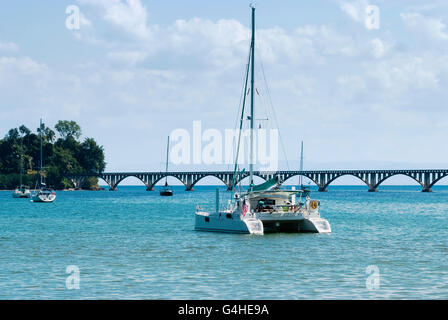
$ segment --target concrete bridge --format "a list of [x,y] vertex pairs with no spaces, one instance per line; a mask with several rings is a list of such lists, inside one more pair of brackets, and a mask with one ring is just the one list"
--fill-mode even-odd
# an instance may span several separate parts
[[[368,192],[376,192],[379,185],[392,176],[401,175],[407,176],[421,185],[423,192],[432,192],[432,186],[440,180],[448,175],[448,169],[435,169],[413,170],[324,170],[300,171],[254,172],[255,175],[267,181],[277,175],[281,183],[292,177],[301,175],[313,181],[318,187],[321,192],[327,191],[327,187],[334,181],[343,176],[350,175],[356,177],[365,183],[368,187]],[[154,190],[154,185],[167,176],[176,178],[182,182],[185,186],[187,191],[192,191],[194,186],[201,180],[206,177],[212,176],[217,178],[223,182],[230,190],[232,186],[233,176],[233,172],[227,171],[211,171],[209,172],[128,172],[106,173],[72,174],[66,174],[65,177],[72,181],[75,187],[79,187],[84,181],[90,177],[96,177],[105,181],[109,186],[110,190],[115,190],[121,181],[129,177],[135,177],[143,182],[146,186],[148,191]],[[250,175],[245,171],[242,175],[238,175],[236,182],[238,182]]]

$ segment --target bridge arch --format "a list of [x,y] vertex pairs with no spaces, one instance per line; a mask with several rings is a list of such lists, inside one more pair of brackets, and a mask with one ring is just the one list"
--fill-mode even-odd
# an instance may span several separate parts
[[100,176],[95,176],[99,181],[98,180],[98,185],[102,185],[100,183],[100,181],[103,181],[105,184],[106,185],[110,188],[112,188],[112,186],[107,180]]
[[[245,176],[238,178],[240,179],[236,179],[235,184],[238,184],[242,182],[247,179],[248,181],[250,177],[250,175],[248,174],[243,175]],[[264,181],[261,182],[266,182],[267,180],[261,175],[257,173],[254,173],[254,177],[256,177]],[[258,182],[253,182],[256,183]]]
[[371,187],[366,179],[363,178],[356,174],[348,173],[343,173],[339,175],[337,175],[326,182],[323,187],[326,190],[329,185],[338,179],[347,176],[351,176],[356,178],[366,184],[369,188]]
[[[285,184],[288,180],[292,180],[293,178],[297,178],[296,179],[300,176],[304,177],[308,179],[314,183],[315,185],[319,186],[319,183],[310,176],[306,174],[299,173],[297,174],[293,174],[283,178],[285,179],[281,181],[281,185]],[[294,185],[298,185],[298,180],[293,184]]]
[[429,187],[431,189],[434,185],[442,180],[443,180],[448,177],[448,173],[443,173],[445,174],[442,174],[437,178],[433,181],[432,182]]
[[123,177],[117,181],[113,187],[113,189],[116,189],[120,183],[121,183],[125,180],[129,178],[134,178],[139,181],[143,183],[146,187],[148,187],[147,183],[142,179],[136,175],[130,175]]
[[223,183],[223,184],[227,186],[228,190],[229,188],[230,190],[232,181],[225,181],[225,180],[221,178],[216,175],[212,174],[206,174],[206,175],[198,177],[197,179],[193,180],[193,181],[189,187],[192,189],[198,182],[206,178],[210,178],[211,177],[218,180]]
[[405,176],[410,178],[417,182],[420,186],[424,187],[424,183],[411,175],[404,173],[392,173],[386,176],[382,179],[377,182],[374,186],[375,189],[377,189],[377,187],[387,180],[393,177],[400,176]]
[[178,180],[187,188],[188,188],[188,186],[187,182],[183,180],[177,175],[171,174],[167,174],[169,175],[163,175],[159,177],[153,181],[152,181],[150,185],[147,185],[148,190],[153,190],[154,186],[159,182],[167,177],[173,177]]

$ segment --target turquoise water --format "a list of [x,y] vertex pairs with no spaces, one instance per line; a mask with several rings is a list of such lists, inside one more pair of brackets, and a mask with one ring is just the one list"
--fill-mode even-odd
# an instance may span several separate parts
[[[329,234],[274,234],[259,236],[194,232],[194,211],[197,203],[214,203],[215,187],[198,186],[194,192],[185,192],[181,187],[175,188],[175,197],[160,197],[157,192],[146,192],[144,187],[120,187],[117,192],[102,191],[96,192],[58,192],[57,200],[51,204],[34,204],[25,199],[13,199],[10,192],[0,192],[0,299],[267,299],[448,299],[448,187],[434,187],[434,193],[422,193],[418,186],[400,187],[382,186],[379,193],[368,193],[365,187],[330,186],[328,193],[312,193],[313,197],[321,200],[321,213],[331,224],[333,232]],[[79,289],[68,290],[66,286],[66,268],[70,265],[78,266],[80,274]],[[368,266],[375,266],[379,272],[375,287],[367,286],[371,275]]]

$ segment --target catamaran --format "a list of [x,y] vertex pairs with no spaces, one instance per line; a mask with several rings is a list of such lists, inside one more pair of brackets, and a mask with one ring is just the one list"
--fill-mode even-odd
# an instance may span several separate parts
[[[173,196],[173,191],[172,189],[168,187],[167,176],[165,178],[165,183],[164,187],[160,190],[160,195],[163,196]],[[169,151],[169,135],[168,137],[167,147],[166,160],[166,166],[165,171],[167,175],[168,169]]]
[[16,187],[12,194],[13,198],[30,198],[31,194],[30,189],[28,186],[23,185],[22,181],[23,171],[23,136],[21,139],[21,149],[20,168],[20,186]]
[[[319,209],[320,201],[310,199],[310,190],[303,188],[296,190],[293,186],[291,190],[280,190],[279,183],[278,176],[260,185],[253,185],[253,148],[254,110],[254,66],[255,34],[255,8],[252,6],[252,32],[249,59],[251,71],[251,84],[250,93],[251,97],[250,126],[251,131],[250,140],[249,188],[245,191],[235,191],[237,176],[243,177],[243,171],[237,173],[237,166],[242,124],[244,112],[245,97],[244,99],[240,124],[240,134],[238,141],[232,187],[233,195],[225,207],[221,209],[219,188],[216,192],[216,205],[214,210],[205,210],[197,205],[195,216],[195,230],[206,231],[253,234],[261,235],[265,233],[276,232],[298,232],[331,233],[331,228],[329,222],[320,216]],[[246,72],[246,84],[243,92],[247,93],[247,85],[249,73],[249,63]]]
[[42,120],[40,120],[40,158],[39,171],[38,188],[36,188],[35,192],[32,194],[31,199],[32,202],[49,203],[53,202],[56,198],[56,192],[52,189],[51,188],[47,188],[46,185],[43,180],[43,165],[42,142],[42,130],[43,132]]

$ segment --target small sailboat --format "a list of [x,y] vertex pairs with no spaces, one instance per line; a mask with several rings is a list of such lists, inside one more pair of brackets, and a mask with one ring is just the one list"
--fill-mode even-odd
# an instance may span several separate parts
[[22,181],[23,171],[23,136],[21,139],[21,150],[20,169],[20,186],[16,187],[12,194],[13,198],[30,198],[31,194],[30,189],[28,186],[23,185]]
[[21,184],[20,186],[16,187],[14,191],[13,192],[13,198],[30,198],[31,194],[30,189],[28,186],[25,186]]
[[[254,185],[253,176],[253,154],[254,104],[254,61],[255,39],[255,8],[252,6],[252,33],[251,48],[249,60],[251,68],[251,86],[250,90],[251,98],[251,111],[249,116],[251,133],[250,140],[249,188],[245,191],[234,191],[238,175],[241,179],[245,176],[244,171],[238,172],[237,167],[242,124],[244,112],[245,98],[243,102],[235,164],[232,186],[233,196],[228,202],[227,206],[222,209],[220,205],[219,188],[216,192],[216,203],[215,210],[206,211],[198,205],[195,214],[195,230],[204,231],[255,234],[261,235],[270,232],[297,232],[330,233],[331,227],[327,220],[321,217],[319,211],[320,201],[310,199],[310,191],[304,188],[297,190],[293,186],[291,190],[280,190],[279,185],[279,178],[275,177],[261,185]],[[243,92],[247,92],[247,86],[249,75],[249,63],[246,72],[245,88]]]
[[[172,189],[168,187],[167,176],[165,178],[165,183],[164,187],[160,190],[160,195],[163,196],[173,196],[173,191]],[[169,152],[169,135],[168,137],[167,145],[166,162],[166,173],[168,172],[168,168]]]
[[42,176],[43,169],[43,165],[42,142],[42,130],[43,132],[42,119],[40,122],[40,160],[39,171],[38,188],[36,188],[35,192],[32,194],[31,199],[32,202],[49,203],[53,202],[56,198],[56,193],[53,189],[49,188],[47,188],[45,183],[43,181],[43,174]]

